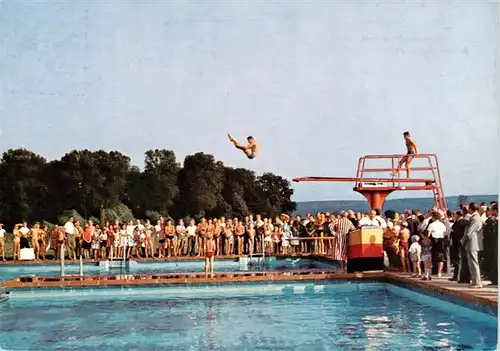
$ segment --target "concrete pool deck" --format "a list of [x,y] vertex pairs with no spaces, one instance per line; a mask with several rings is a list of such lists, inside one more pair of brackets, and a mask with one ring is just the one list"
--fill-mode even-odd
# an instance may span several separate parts
[[428,290],[472,302],[476,302],[485,305],[496,307],[498,306],[498,285],[493,285],[488,281],[483,282],[484,286],[480,289],[476,289],[470,288],[468,284],[460,284],[448,280],[452,275],[444,275],[440,278],[433,276],[431,280],[424,281],[419,278],[412,278],[411,274],[395,272],[384,272],[385,276],[394,282],[399,282],[407,284],[411,286],[416,286]]

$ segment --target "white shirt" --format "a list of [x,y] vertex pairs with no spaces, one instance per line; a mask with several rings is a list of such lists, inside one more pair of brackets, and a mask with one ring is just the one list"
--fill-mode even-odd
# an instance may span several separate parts
[[22,235],[26,235],[29,231],[29,228],[23,226],[23,228],[22,226],[19,230]]
[[413,242],[410,247],[408,252],[409,252],[411,258],[413,258],[413,261],[416,261],[420,259],[421,251],[421,247],[419,243],[417,242]]
[[432,217],[427,217],[427,219],[426,217],[420,226],[420,231],[426,230],[429,225],[429,223]]
[[435,220],[435,221],[429,224],[427,228],[427,230],[431,233],[433,238],[437,239],[441,239],[444,238],[446,231],[447,233],[447,228],[443,222],[439,220]]
[[133,236],[134,231],[136,226],[134,225],[127,225],[126,230],[127,235],[129,236]]
[[139,231],[141,232],[144,231],[145,228],[143,224],[136,224],[136,227],[139,227]]
[[363,217],[359,222],[359,226],[374,226],[384,228],[388,227],[384,219],[379,216],[375,216],[372,220],[368,217]]
[[176,233],[180,234],[181,235],[185,235],[186,233],[186,227],[183,225],[177,225],[176,228]]
[[488,217],[487,217],[486,213],[483,213],[479,216],[481,216],[481,221],[482,219],[483,225],[485,223]]
[[187,234],[190,236],[194,236],[196,235],[196,231],[197,227],[196,225],[189,225],[187,228]]
[[73,223],[69,221],[68,220],[64,226],[65,230],[66,233],[71,235],[75,234],[75,227]]
[[6,230],[2,228],[1,230],[0,228],[0,239],[1,239],[5,238],[6,234]]

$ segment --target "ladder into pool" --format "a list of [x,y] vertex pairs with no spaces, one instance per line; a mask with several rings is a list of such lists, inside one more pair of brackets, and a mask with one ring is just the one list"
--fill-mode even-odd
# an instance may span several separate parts
[[2,286],[0,286],[0,303],[8,300],[10,292],[4,287]]

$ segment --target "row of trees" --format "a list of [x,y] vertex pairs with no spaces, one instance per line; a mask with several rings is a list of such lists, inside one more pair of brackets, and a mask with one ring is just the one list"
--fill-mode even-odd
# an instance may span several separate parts
[[108,219],[130,217],[155,219],[161,215],[175,218],[209,216],[241,217],[251,213],[260,213],[267,216],[274,216],[282,212],[292,212],[296,205],[291,199],[293,192],[288,180],[268,172],[260,176],[247,169],[227,167],[210,154],[198,153],[186,157],[182,166],[177,160],[174,152],[170,150],[150,150],[145,153],[145,165],[143,171],[131,164],[129,157],[118,152],[75,150],[54,161],[48,162],[43,157],[25,149],[12,149],[3,153],[0,163],[0,221],[10,226],[23,220],[56,222],[71,212],[76,212],[87,218]]

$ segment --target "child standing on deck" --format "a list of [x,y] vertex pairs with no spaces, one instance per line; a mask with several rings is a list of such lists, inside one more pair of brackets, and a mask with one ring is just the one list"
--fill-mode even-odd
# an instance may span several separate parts
[[420,242],[421,250],[421,259],[424,264],[424,275],[421,280],[431,280],[432,260],[432,242],[430,238],[430,232],[426,230],[424,232],[424,236],[421,240]]
[[419,236],[415,234],[412,238],[412,243],[408,251],[413,268],[413,272],[412,277],[421,277],[421,270],[420,266],[421,256],[421,246],[419,243]]

